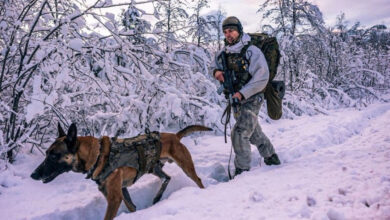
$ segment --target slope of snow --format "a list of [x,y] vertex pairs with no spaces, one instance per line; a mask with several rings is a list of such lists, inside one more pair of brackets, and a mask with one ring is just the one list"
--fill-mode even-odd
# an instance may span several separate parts
[[[329,219],[333,220],[354,219],[390,219],[390,104],[376,104],[362,110],[348,109],[329,112],[329,115],[306,116],[291,120],[274,121],[269,124],[261,122],[262,127],[273,143],[282,161],[282,166],[264,166],[255,147],[252,147],[252,169],[232,180],[227,182],[227,169],[231,143],[225,144],[223,136],[215,136],[208,134],[184,138],[182,142],[189,148],[195,163],[196,169],[207,189],[199,189],[174,163],[165,165],[164,170],[173,178],[159,203],[152,205],[152,200],[160,186],[159,179],[151,175],[145,175],[134,185],[129,188],[130,194],[139,211],[130,214],[122,203],[116,219],[282,219]],[[47,185],[29,178],[30,174],[44,157],[37,153],[32,155],[20,154],[16,163],[0,173],[0,211],[1,219],[102,219],[105,212],[106,202],[93,181],[83,179],[85,175],[70,173],[63,174]],[[231,165],[232,173],[235,166]]]

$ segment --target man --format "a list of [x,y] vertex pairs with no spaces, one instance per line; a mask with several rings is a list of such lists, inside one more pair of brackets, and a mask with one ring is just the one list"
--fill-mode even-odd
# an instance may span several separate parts
[[264,101],[264,95],[262,92],[266,86],[269,78],[269,72],[266,60],[264,55],[258,47],[250,44],[250,36],[244,32],[240,21],[235,17],[228,17],[223,22],[223,31],[225,38],[225,46],[216,56],[214,64],[213,73],[214,77],[220,82],[224,82],[223,68],[220,56],[223,50],[226,52],[226,59],[228,70],[234,70],[237,78],[237,82],[234,86],[236,91],[233,97],[238,99],[240,103],[239,114],[235,115],[236,123],[232,131],[231,139],[235,154],[234,165],[235,163],[235,176],[240,174],[244,171],[249,171],[251,158],[251,149],[250,144],[255,145],[258,149],[260,154],[264,159],[265,164],[270,165],[279,165],[280,161],[275,151],[273,146],[268,138],[262,131],[258,121],[258,115],[261,105]]

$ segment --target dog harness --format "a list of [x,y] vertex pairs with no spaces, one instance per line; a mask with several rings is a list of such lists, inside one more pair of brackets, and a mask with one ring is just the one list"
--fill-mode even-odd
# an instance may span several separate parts
[[[116,138],[111,138],[110,151],[109,149],[108,159],[105,163],[103,169],[95,178],[91,178],[99,184],[102,182],[116,169],[120,167],[131,167],[137,169],[137,175],[134,182],[140,178],[143,174],[152,172],[154,167],[159,164],[161,149],[160,133],[155,131],[156,132],[150,132],[147,128],[145,131],[146,134],[139,135],[135,137],[122,139]],[[89,170],[87,178],[91,177],[91,175],[94,171],[99,162],[99,158],[103,155],[100,154],[97,161],[90,171]]]

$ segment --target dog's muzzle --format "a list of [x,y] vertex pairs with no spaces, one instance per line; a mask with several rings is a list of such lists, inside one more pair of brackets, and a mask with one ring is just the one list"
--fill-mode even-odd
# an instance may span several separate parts
[[40,180],[42,176],[43,170],[44,162],[40,164],[33,172],[30,177],[35,180]]
[[45,160],[34,170],[30,177],[35,180],[42,180],[43,183],[47,183],[51,181],[59,175],[70,170],[70,168],[66,166],[59,164],[53,164],[53,162],[48,162],[50,161]]

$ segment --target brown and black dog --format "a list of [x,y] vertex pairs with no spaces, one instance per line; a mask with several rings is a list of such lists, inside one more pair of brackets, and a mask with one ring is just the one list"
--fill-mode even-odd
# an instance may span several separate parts
[[[58,123],[58,128],[59,136],[49,148],[46,152],[46,158],[35,170],[31,175],[32,179],[44,181],[42,183],[48,183],[62,173],[70,171],[85,173],[93,169],[92,179],[100,173],[104,165],[107,160],[110,149],[110,138],[104,137],[100,139],[90,136],[77,137],[77,129],[75,124],[71,124],[66,135]],[[122,199],[131,213],[137,209],[132,202],[126,187],[132,185],[137,176],[137,169],[123,166],[116,169],[111,173],[101,182],[97,182],[99,189],[104,195],[108,203],[104,220],[113,219],[116,215]],[[213,129],[198,125],[189,126],[175,134],[173,133],[160,133],[161,151],[159,159],[159,164],[163,164],[164,161],[171,160],[175,161],[177,165],[181,167],[185,174],[193,180],[201,189],[205,187],[196,173],[192,158],[188,150],[180,141],[181,138],[195,131],[209,131]],[[159,201],[170,179],[170,177],[162,171],[162,165],[153,168],[152,173],[162,179],[163,183],[153,202]]]

